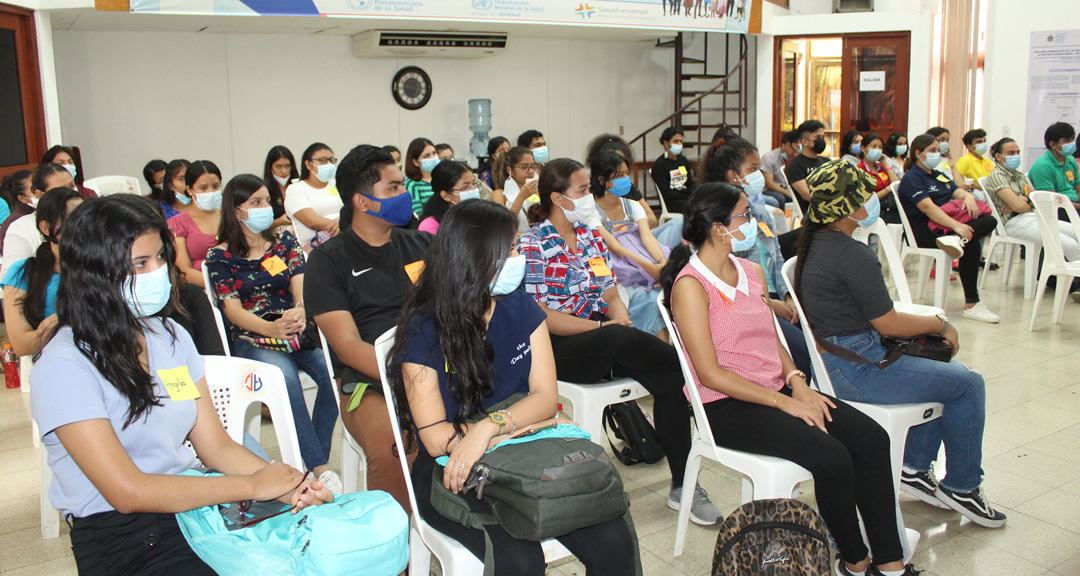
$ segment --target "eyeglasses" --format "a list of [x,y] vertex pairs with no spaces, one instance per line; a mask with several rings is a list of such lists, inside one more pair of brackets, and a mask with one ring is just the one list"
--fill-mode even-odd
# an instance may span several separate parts
[[330,158],[323,157],[318,158],[312,158],[311,162],[316,165],[336,164],[338,160],[336,157],[328,157]]
[[[254,526],[264,521],[296,509],[296,504],[264,517],[251,520],[243,519],[240,520],[240,526],[243,528]],[[255,500],[245,500],[236,504],[242,518],[246,514],[256,502]],[[300,482],[293,489],[285,494],[291,493],[305,483],[312,474],[311,469],[305,472]],[[309,490],[306,486],[300,495],[304,495]],[[276,500],[282,497],[273,499]]]
[[749,220],[752,215],[750,210],[747,211],[743,213],[731,216],[730,220],[732,221],[734,220],[741,219],[745,218],[745,219]]
[[535,171],[540,169],[541,164],[534,163],[532,164],[521,164],[513,165],[512,168],[518,168],[527,171]]
[[478,179],[474,179],[468,187],[462,188],[453,188],[449,191],[457,193],[465,192],[480,188],[480,182]]

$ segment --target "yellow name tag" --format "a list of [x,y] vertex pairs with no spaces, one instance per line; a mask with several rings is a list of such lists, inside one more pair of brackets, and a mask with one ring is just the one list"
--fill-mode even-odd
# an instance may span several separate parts
[[611,276],[612,274],[605,261],[602,257],[597,257],[589,260],[589,264],[594,275],[599,277],[606,276]]
[[758,222],[758,225],[763,234],[768,238],[773,238],[774,234],[767,224],[763,222]]
[[939,173],[937,176],[937,180],[941,182],[946,183],[950,181],[949,177],[944,174]]
[[202,397],[190,375],[187,365],[174,368],[157,370],[158,375],[165,387],[170,397],[174,401],[194,400]]
[[1074,173],[1072,170],[1070,170],[1066,172],[1066,174],[1067,178],[1070,183],[1074,181],[1075,178]]
[[680,165],[678,168],[679,173],[684,176],[688,174],[687,169],[685,166]]
[[328,193],[332,196],[338,196],[339,192],[336,186],[332,186],[328,188]]
[[275,276],[287,270],[287,266],[279,256],[275,255],[262,261],[262,265],[268,272],[271,276]]
[[421,259],[405,266],[404,270],[414,285],[417,282],[424,269],[424,263]]

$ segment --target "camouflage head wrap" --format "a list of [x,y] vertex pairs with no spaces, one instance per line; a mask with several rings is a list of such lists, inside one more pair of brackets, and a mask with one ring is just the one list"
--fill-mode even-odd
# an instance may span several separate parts
[[866,202],[873,193],[876,185],[876,179],[868,173],[852,165],[844,159],[828,161],[816,169],[805,179],[810,192],[810,198],[807,217],[813,222],[820,224],[829,224],[840,220],[854,213]]

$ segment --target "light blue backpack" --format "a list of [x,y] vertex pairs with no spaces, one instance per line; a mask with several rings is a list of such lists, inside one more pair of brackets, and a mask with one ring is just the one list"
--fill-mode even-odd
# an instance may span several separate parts
[[197,555],[219,574],[226,576],[237,574],[257,574],[264,576],[279,574],[318,576],[361,572],[371,576],[391,576],[399,574],[407,568],[409,527],[407,515],[390,495],[381,490],[335,495],[335,502],[305,509],[295,514],[282,514],[246,528],[230,530],[218,506],[207,506],[176,515],[181,529]]

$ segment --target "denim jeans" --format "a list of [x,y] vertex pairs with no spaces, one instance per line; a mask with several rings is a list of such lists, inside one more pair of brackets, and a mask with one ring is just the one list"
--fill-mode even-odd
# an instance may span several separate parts
[[[283,373],[297,433],[301,455],[307,468],[311,469],[328,464],[333,433],[335,427],[338,411],[323,354],[321,349],[307,350],[287,353],[257,348],[240,339],[233,341],[234,356],[266,363],[278,367]],[[319,385],[313,412],[309,417],[299,375],[301,369]]]
[[658,243],[671,249],[673,249],[681,243],[683,223],[683,218],[678,216],[651,230]]
[[[871,365],[851,362],[826,353],[822,355],[836,396],[844,400],[877,404],[891,404],[936,402],[944,405],[943,417],[909,429],[905,450],[904,466],[919,471],[928,471],[943,442],[947,456],[947,474],[939,484],[953,491],[967,492],[980,487],[983,474],[981,467],[983,433],[985,424],[985,385],[983,377],[953,359],[947,363],[905,355],[883,370]],[[875,330],[860,334],[827,338],[831,342],[851,350],[871,361],[881,361],[885,351]]]

